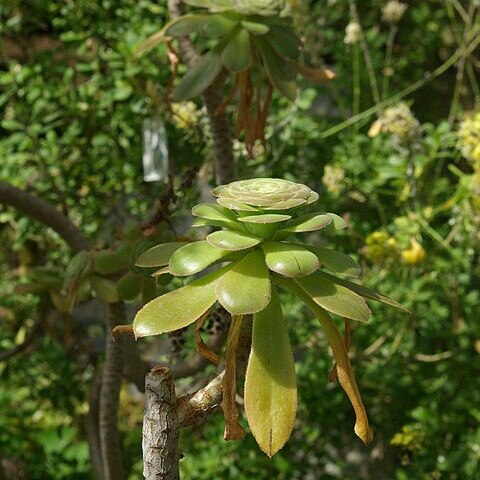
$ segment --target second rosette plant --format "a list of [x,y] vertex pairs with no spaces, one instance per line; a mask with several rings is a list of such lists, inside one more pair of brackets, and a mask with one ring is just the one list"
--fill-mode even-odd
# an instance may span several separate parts
[[201,203],[191,210],[196,219],[193,226],[209,226],[217,229],[203,240],[190,243],[170,242],[153,247],[138,258],[136,264],[141,267],[159,267],[156,276],[166,273],[182,277],[196,275],[209,267],[217,266],[203,276],[146,304],[138,313],[134,321],[133,329],[136,337],[156,335],[182,328],[205,317],[217,301],[232,315],[226,355],[226,377],[230,383],[224,386],[224,408],[227,426],[226,439],[241,438],[235,405],[234,370],[235,352],[243,316],[253,314],[252,346],[246,370],[244,400],[248,424],[260,447],[269,457],[281,449],[290,436],[296,415],[297,395],[295,370],[290,343],[279,300],[278,287],[290,289],[310,307],[317,317],[325,331],[336,362],[333,378],[337,379],[350,399],[356,414],[355,433],[367,444],[372,440],[372,434],[348,356],[348,344],[329,314],[335,314],[350,320],[367,322],[371,314],[365,299],[376,300],[404,310],[398,303],[343,277],[360,275],[360,267],[351,257],[331,249],[305,244],[290,238],[323,229],[344,229],[347,225],[341,217],[330,212],[302,213],[303,209],[318,200],[318,194],[306,186],[281,179],[262,178],[235,182],[213,189],[218,203]]

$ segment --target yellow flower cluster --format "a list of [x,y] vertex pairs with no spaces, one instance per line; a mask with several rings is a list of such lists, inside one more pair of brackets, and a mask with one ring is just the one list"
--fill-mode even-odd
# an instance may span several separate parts
[[173,120],[176,125],[179,129],[183,129],[188,130],[194,127],[194,126],[198,121],[198,117],[199,117],[197,108],[195,102],[187,101],[189,102],[173,103],[171,104],[171,108],[173,116]]
[[410,236],[408,248],[402,249],[399,245],[395,237],[389,235],[386,231],[376,231],[366,237],[365,255],[367,259],[374,263],[380,263],[388,259],[397,258],[399,253],[404,264],[411,266],[417,265],[423,261],[426,255],[424,248],[415,237]]
[[380,117],[372,125],[368,133],[369,137],[374,137],[378,135],[382,132],[391,134],[398,138],[401,141],[405,141],[413,139],[418,132],[420,124],[413,114],[407,103],[401,102],[396,105],[385,110]]
[[343,189],[343,181],[345,176],[345,172],[341,167],[327,165],[324,170],[324,174],[322,178],[322,182],[325,186],[328,192],[334,196],[338,196],[342,193]]
[[397,250],[397,241],[385,231],[377,231],[367,236],[366,241],[365,254],[366,258],[374,263],[379,263],[390,257],[396,256]]
[[474,164],[475,170],[480,170],[480,111],[466,115],[460,125],[457,135],[457,144],[463,156]]
[[396,446],[402,447],[411,451],[419,450],[422,446],[425,436],[423,432],[419,430],[409,426],[404,426],[401,432],[395,434],[391,441],[390,440],[391,445]]

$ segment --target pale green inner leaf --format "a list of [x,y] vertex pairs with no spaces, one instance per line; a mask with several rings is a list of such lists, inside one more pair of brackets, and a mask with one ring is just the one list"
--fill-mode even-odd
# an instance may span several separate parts
[[288,277],[295,277],[308,275],[316,271],[319,267],[319,262],[317,256],[313,253],[301,246],[287,243],[274,242],[270,241],[262,245],[265,254],[265,258],[268,268],[275,272]]
[[172,256],[169,263],[170,271],[173,275],[180,276],[186,276],[195,274],[201,271],[232,253],[230,251],[217,248],[211,245],[206,241],[200,241],[185,245],[176,251]]
[[242,222],[248,223],[252,223],[265,224],[283,222],[291,219],[291,215],[277,214],[261,214],[259,215],[251,215],[243,217],[239,217],[238,220]]
[[211,233],[205,238],[208,242],[218,248],[233,251],[237,251],[247,249],[257,245],[263,240],[255,236],[248,235],[237,232],[228,231],[224,230]]
[[264,309],[270,300],[271,290],[269,273],[264,260],[263,252],[257,249],[248,254],[236,263],[229,267],[229,271],[224,275],[217,284],[216,289],[217,298],[227,311],[234,315],[250,314],[258,312]]
[[323,228],[332,223],[332,219],[330,216],[321,214],[310,214],[296,219],[289,223],[286,227],[282,228],[282,232],[286,232],[297,233],[315,231]]

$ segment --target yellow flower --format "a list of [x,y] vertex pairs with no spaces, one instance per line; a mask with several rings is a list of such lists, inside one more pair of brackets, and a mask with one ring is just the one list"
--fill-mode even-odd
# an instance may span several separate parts
[[424,249],[420,243],[413,237],[410,241],[410,247],[402,252],[401,255],[404,262],[408,265],[416,265],[420,263],[425,259],[426,253]]
[[466,115],[460,125],[457,134],[457,144],[463,156],[475,164],[474,168],[480,168],[480,111]]
[[377,136],[382,132],[391,134],[398,138],[398,140],[408,140],[413,138],[417,134],[420,123],[415,117],[407,104],[403,102],[401,102],[395,106],[386,109],[379,118],[372,125],[368,133],[371,138]]

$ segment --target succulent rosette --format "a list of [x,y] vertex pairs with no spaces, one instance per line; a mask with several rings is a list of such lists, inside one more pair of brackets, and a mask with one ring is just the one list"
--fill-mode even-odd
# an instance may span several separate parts
[[136,261],[137,267],[158,267],[155,277],[165,273],[181,277],[196,275],[208,268],[207,273],[178,289],[169,292],[148,303],[137,313],[133,327],[136,338],[160,334],[182,328],[204,317],[217,301],[233,316],[226,355],[228,368],[229,348],[233,325],[238,334],[238,324],[245,315],[253,315],[252,345],[245,378],[245,411],[250,428],[262,450],[270,456],[276,453],[289,438],[296,414],[297,394],[294,364],[286,325],[284,321],[278,293],[279,287],[291,290],[308,305],[318,318],[325,331],[336,362],[335,375],[351,401],[357,417],[355,431],[366,444],[373,438],[366,413],[354,378],[347,351],[348,346],[330,314],[366,323],[371,314],[365,299],[380,301],[402,310],[402,305],[343,277],[360,275],[360,267],[351,257],[331,249],[307,244],[298,239],[304,234],[328,229],[334,231],[348,226],[342,218],[330,212],[305,213],[304,208],[318,201],[318,195],[307,186],[281,179],[262,178],[235,182],[215,188],[212,193],[217,197],[217,203],[201,203],[191,210],[196,219],[193,226],[209,226],[216,229],[203,240],[190,243],[171,242],[158,245],[143,253]]

